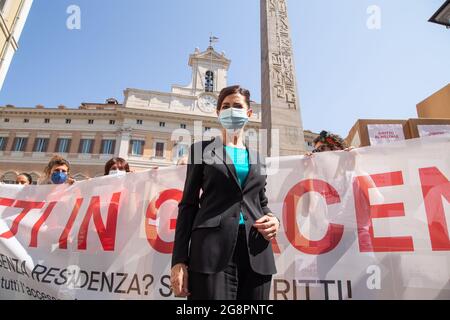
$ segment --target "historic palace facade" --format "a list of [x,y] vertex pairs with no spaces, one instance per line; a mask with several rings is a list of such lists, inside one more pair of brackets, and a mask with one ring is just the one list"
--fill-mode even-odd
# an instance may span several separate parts
[[[33,108],[20,108],[8,105],[0,108],[0,180],[9,183],[15,181],[16,175],[22,172],[31,173],[35,182],[39,179],[48,160],[54,154],[61,154],[71,163],[73,176],[77,180],[103,175],[105,162],[113,157],[118,156],[127,160],[134,171],[146,170],[156,166],[161,167],[173,165],[188,154],[189,144],[193,142],[194,137],[205,132],[214,128],[221,129],[217,119],[216,106],[218,95],[221,89],[227,86],[227,74],[231,61],[210,47],[202,53],[197,49],[189,58],[189,65],[192,69],[191,83],[187,86],[174,85],[169,93],[135,89],[125,89],[123,104],[112,98],[103,103],[82,103],[78,109],[68,108],[62,105],[57,108],[49,108],[39,105]],[[261,127],[261,105],[252,102],[254,113],[247,127],[249,138],[256,135]],[[175,132],[192,136],[192,141],[181,143],[171,136]],[[194,133],[194,123],[198,124]]]

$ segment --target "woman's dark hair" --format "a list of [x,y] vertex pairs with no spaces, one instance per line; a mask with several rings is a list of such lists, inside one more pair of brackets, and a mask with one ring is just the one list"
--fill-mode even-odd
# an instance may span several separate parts
[[314,140],[314,144],[318,144],[316,143],[321,142],[324,144],[332,147],[336,147],[340,150],[344,150],[348,147],[345,141],[340,136],[326,131],[322,131],[319,136],[315,139]]
[[64,165],[67,166],[68,170],[68,175],[70,175],[70,165],[68,161],[62,157],[58,155],[56,155],[51,158],[51,159],[44,170],[45,176],[47,178],[49,178],[51,174],[53,167],[58,166]]
[[109,175],[109,170],[110,172],[111,167],[117,164],[122,164],[126,172],[130,172],[130,170],[129,165],[125,159],[118,157],[117,157],[110,159],[105,165],[105,171],[104,176]]
[[32,184],[33,180],[31,175],[27,173],[19,173],[21,174],[17,175],[17,177],[22,176],[26,177],[30,185]]
[[234,94],[240,94],[245,97],[245,99],[249,109],[250,109],[250,91],[244,88],[243,88],[239,85],[233,85],[235,86],[230,86],[223,89],[221,91],[219,95],[217,106],[217,111],[220,111],[222,104],[226,97],[227,97]]

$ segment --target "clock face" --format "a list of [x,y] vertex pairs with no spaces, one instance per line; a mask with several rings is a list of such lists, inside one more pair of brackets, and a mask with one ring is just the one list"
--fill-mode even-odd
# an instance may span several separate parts
[[199,98],[198,103],[199,108],[204,112],[211,113],[215,111],[217,106],[217,100],[214,96],[210,95],[204,95]]

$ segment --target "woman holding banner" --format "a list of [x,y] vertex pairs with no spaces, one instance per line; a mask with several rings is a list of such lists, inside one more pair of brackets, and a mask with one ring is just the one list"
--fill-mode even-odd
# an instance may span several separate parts
[[130,169],[128,162],[124,159],[119,157],[115,157],[111,159],[105,164],[104,172],[104,176],[112,175],[115,176],[121,176],[131,172]]
[[50,184],[55,184],[60,185],[65,184],[69,184],[71,185],[75,183],[74,179],[70,177],[70,165],[68,161],[59,155],[54,155],[50,160],[44,170],[45,175],[43,181],[39,184],[43,185]]
[[26,173],[20,173],[16,178],[16,184],[23,185],[31,185],[33,182],[32,176],[30,174]]
[[222,90],[218,99],[217,114],[223,127],[222,136],[209,141],[197,142],[191,147],[183,196],[179,208],[172,261],[171,282],[172,289],[177,297],[187,297],[191,300],[269,300],[272,275],[276,273],[275,261],[270,241],[276,236],[280,223],[267,206],[268,202],[265,192],[266,180],[265,165],[257,152],[248,149],[243,140],[244,128],[252,114],[249,91],[238,86],[232,86]]

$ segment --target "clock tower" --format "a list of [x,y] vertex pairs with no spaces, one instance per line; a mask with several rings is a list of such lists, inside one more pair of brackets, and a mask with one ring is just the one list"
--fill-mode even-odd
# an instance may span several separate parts
[[232,60],[227,59],[224,52],[220,53],[216,52],[211,44],[207,49],[208,50],[201,52],[197,47],[194,53],[190,55],[188,64],[192,69],[191,83],[187,87],[172,86],[172,92],[175,93],[187,94],[198,98],[198,108],[205,113],[211,113],[215,111],[218,97],[221,90],[227,86],[227,74]]
[[191,86],[193,94],[198,95],[204,92],[217,93],[227,86],[227,74],[231,61],[226,58],[224,51],[220,54],[216,52],[212,46],[209,46],[207,50],[201,53],[197,47],[193,55],[192,53],[189,58],[189,65],[192,69],[192,73]]

